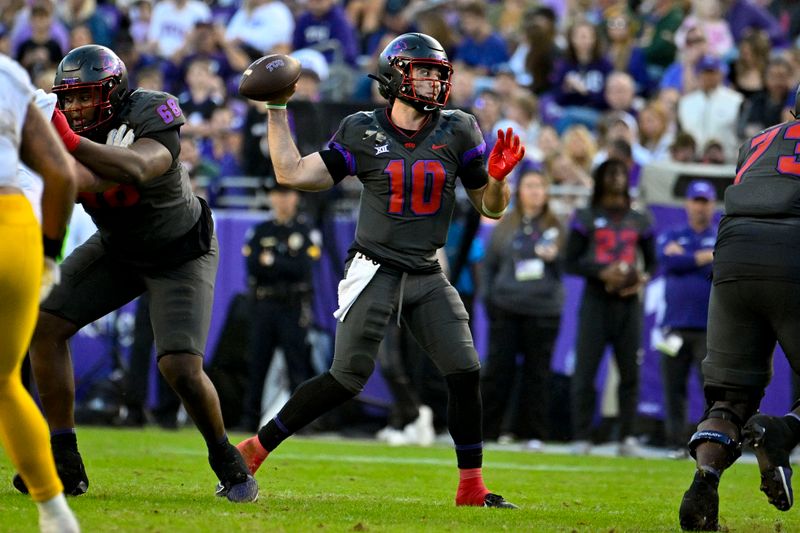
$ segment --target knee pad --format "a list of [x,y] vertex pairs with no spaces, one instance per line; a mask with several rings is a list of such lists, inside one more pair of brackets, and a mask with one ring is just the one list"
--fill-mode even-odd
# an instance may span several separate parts
[[741,455],[741,442],[736,440],[721,432],[710,430],[696,431],[692,436],[688,444],[689,451],[692,457],[696,459],[696,448],[701,444],[707,442],[713,442],[722,445],[728,455],[729,464],[733,464]]
[[337,365],[335,360],[329,371],[334,378],[338,382],[347,389],[355,394],[361,393],[368,379],[371,375],[374,369],[375,364],[373,360],[369,355],[363,354],[355,354],[349,358],[347,366]]
[[701,421],[710,418],[717,418],[731,421],[740,429],[747,420],[757,412],[763,393],[763,389],[746,388],[736,389],[713,386],[704,386],[704,393],[708,407]]

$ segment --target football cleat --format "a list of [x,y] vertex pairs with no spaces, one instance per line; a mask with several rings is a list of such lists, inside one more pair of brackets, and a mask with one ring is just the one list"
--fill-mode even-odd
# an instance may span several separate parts
[[[70,450],[53,450],[53,454],[58,475],[61,480],[64,487],[64,493],[69,496],[80,496],[88,491],[89,481],[79,452]],[[29,491],[25,483],[19,474],[15,474],[12,481],[14,487],[20,492],[27,495]]]
[[236,447],[244,460],[251,475],[254,475],[268,455],[266,451],[261,444],[256,435],[239,443]]
[[718,517],[719,500],[717,488],[718,479],[711,474],[698,470],[690,488],[684,493],[679,512],[680,525],[683,530],[696,531],[715,531],[719,530]]
[[218,497],[226,497],[229,501],[237,503],[255,502],[258,498],[259,490],[257,482],[252,475],[247,475],[245,481],[237,484],[230,485],[219,482],[216,487],[215,495]]
[[487,493],[484,498],[484,507],[496,508],[513,509],[518,509],[518,506],[506,500],[500,495],[492,493]]
[[751,447],[755,453],[761,474],[761,491],[765,493],[770,504],[782,511],[787,511],[793,506],[793,493],[791,483],[792,469],[790,465],[790,454],[795,445],[794,438],[790,429],[784,420],[780,417],[758,414],[749,418],[742,431],[742,436],[745,444]]
[[219,457],[209,457],[209,463],[219,480],[215,493],[219,497],[225,497],[230,501],[239,503],[256,501],[258,497],[258,484],[249,472],[244,460],[238,450],[230,443],[224,453]]

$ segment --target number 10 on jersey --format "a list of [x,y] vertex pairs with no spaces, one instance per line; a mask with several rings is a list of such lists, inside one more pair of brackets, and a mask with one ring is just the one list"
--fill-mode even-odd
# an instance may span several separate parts
[[[410,165],[410,175],[407,175],[405,159],[390,160],[383,172],[389,176],[390,192],[388,211],[391,214],[401,215],[405,213],[405,207],[410,195],[409,207],[412,214],[418,216],[429,216],[438,212],[442,202],[442,195],[446,178],[446,171],[440,160],[418,160]],[[410,179],[410,188],[406,184],[406,179]]]

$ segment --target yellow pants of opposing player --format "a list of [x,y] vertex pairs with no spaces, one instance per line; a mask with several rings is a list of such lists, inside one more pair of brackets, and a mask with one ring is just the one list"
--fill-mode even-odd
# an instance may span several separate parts
[[63,487],[57,475],[50,445],[47,425],[37,406],[21,382],[20,367],[28,348],[37,319],[43,258],[41,230],[26,197],[20,195],[0,195],[0,440],[28,488],[34,501],[47,501],[62,492]]

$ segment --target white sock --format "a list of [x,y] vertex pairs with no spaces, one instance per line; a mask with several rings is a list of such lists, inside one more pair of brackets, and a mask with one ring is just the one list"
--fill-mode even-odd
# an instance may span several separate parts
[[39,511],[39,524],[41,533],[79,533],[80,529],[75,517],[68,505],[65,497],[62,493],[44,502],[37,502],[37,506]]

